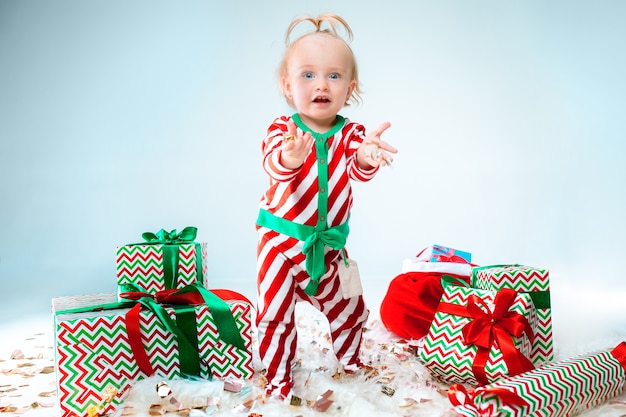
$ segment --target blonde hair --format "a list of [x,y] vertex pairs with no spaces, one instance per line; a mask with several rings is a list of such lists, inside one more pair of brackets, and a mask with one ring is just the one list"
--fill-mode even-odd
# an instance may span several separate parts
[[[352,81],[355,81],[355,86],[350,96],[343,105],[349,106],[351,102],[358,104],[362,101],[360,93],[362,93],[358,76],[358,70],[355,56],[352,50],[348,44],[353,38],[353,34],[351,28],[345,20],[339,16],[334,14],[323,14],[315,18],[309,16],[299,17],[292,21],[287,30],[285,38],[286,49],[278,69],[278,76],[280,80],[287,76],[288,70],[288,64],[291,53],[296,44],[302,39],[317,34],[325,34],[342,41],[348,49],[350,54],[352,65],[351,71],[352,77]],[[290,40],[293,30],[303,22],[311,22],[315,28],[315,31],[304,34],[292,41]],[[294,107],[291,99],[284,93],[281,82],[281,91],[290,106]],[[339,33],[338,29],[341,25],[345,34],[345,40]],[[326,23],[327,28],[322,28]]]

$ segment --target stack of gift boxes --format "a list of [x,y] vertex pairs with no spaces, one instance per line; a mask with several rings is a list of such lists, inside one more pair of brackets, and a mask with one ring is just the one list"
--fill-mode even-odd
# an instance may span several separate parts
[[553,348],[549,270],[521,265],[501,265],[479,266],[472,264],[470,253],[435,244],[411,260],[404,260],[403,271],[434,270],[467,275],[469,284],[456,280],[442,280],[443,293],[429,330],[418,351],[418,357],[435,378],[450,385],[449,398],[457,414],[466,417],[491,416],[567,416],[586,408],[593,407],[622,392],[626,381],[626,342],[608,351],[598,351],[565,360],[555,361]]
[[212,378],[247,379],[253,375],[251,348],[252,342],[251,304],[245,297],[232,291],[207,289],[207,258],[206,243],[195,242],[197,230],[191,226],[179,232],[162,230],[156,233],[143,233],[144,242],[119,246],[116,251],[117,292],[54,298],[52,302],[55,330],[55,347],[58,400],[63,417],[106,414],[115,410],[122,401],[125,394],[135,381],[152,376],[159,376],[167,379],[185,376]]

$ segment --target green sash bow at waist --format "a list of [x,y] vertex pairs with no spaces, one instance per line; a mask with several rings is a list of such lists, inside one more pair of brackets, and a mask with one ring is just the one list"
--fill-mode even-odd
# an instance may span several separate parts
[[304,242],[302,250],[306,257],[306,271],[310,275],[311,279],[304,292],[308,295],[314,296],[317,292],[319,281],[326,271],[326,266],[324,260],[324,251],[325,245],[336,250],[344,249],[349,231],[349,226],[347,221],[341,225],[329,228],[325,230],[316,230],[316,227],[296,223],[276,216],[266,210],[261,209],[257,221],[259,226],[268,228],[280,233],[294,238]]

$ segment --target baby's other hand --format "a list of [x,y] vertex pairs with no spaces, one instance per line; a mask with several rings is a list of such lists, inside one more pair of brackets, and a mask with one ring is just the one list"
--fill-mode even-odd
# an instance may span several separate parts
[[384,122],[375,129],[368,133],[364,142],[359,147],[357,153],[357,160],[360,167],[366,169],[372,167],[376,167],[380,165],[385,165],[390,166],[393,159],[389,154],[390,153],[394,154],[398,152],[396,148],[381,140],[382,133],[391,126],[390,122]]

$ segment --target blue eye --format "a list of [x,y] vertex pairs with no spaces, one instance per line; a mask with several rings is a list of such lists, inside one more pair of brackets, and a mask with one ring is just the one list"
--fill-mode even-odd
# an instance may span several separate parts
[[332,79],[339,79],[340,77],[341,76],[337,73],[333,73],[329,75],[329,78]]
[[304,78],[310,79],[314,78],[314,74],[310,72],[305,72],[303,75]]

